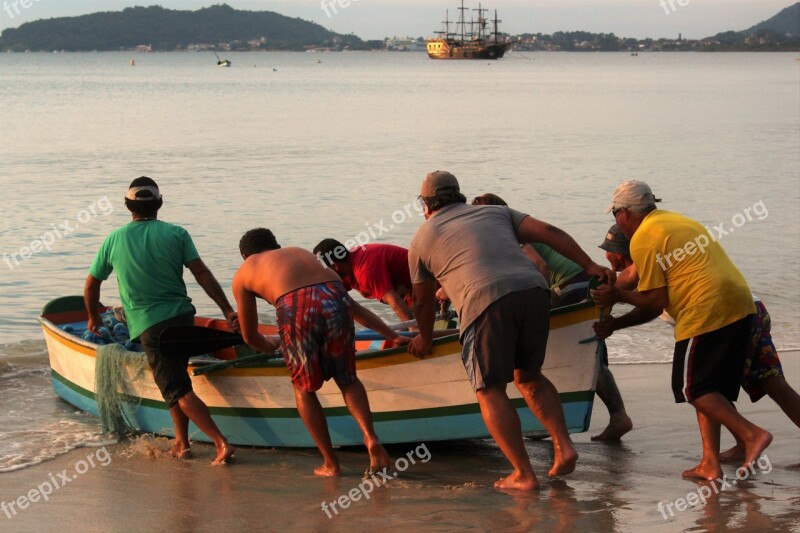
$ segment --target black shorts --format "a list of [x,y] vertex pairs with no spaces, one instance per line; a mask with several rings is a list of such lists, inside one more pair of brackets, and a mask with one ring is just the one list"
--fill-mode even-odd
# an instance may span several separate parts
[[165,357],[161,355],[158,345],[158,340],[163,330],[170,326],[183,325],[194,325],[194,313],[187,313],[159,323],[145,330],[140,336],[140,341],[147,355],[149,364],[156,383],[163,397],[169,408],[174,407],[183,396],[192,391],[192,385],[188,370],[188,356],[174,357]]
[[718,392],[730,401],[734,401],[738,398],[739,388],[748,350],[750,329],[754,316],[750,315],[738,321],[711,332],[677,342],[675,348],[672,371],[672,387],[676,403],[691,402],[707,393]]
[[544,361],[549,330],[549,292],[541,288],[533,288],[506,295],[493,303],[466,329],[461,339],[462,345],[462,359],[473,388],[476,392],[485,387],[512,382],[514,378],[514,370],[519,369],[534,373],[539,371]]

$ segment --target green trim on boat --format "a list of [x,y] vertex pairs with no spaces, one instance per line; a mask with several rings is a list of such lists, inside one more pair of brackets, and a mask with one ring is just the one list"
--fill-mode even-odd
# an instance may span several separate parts
[[85,309],[84,298],[81,296],[72,295],[74,296],[66,296],[57,298],[46,303],[41,313],[43,315],[47,314],[60,313]]

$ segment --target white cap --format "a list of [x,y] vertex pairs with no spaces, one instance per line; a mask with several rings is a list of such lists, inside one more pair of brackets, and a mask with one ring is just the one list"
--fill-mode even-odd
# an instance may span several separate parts
[[612,204],[604,211],[608,213],[617,208],[624,208],[655,205],[656,202],[661,202],[661,199],[655,197],[650,188],[645,182],[634,180],[623,182],[618,186],[614,193]]
[[161,198],[160,192],[158,186],[140,186],[129,188],[125,197],[129,200],[140,201],[148,201],[157,200]]

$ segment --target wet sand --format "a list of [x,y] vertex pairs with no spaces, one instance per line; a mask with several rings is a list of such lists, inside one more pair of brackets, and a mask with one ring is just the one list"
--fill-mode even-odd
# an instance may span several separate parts
[[[0,500],[10,502],[65,470],[76,479],[9,518],[0,511],[0,527],[4,531],[179,531],[260,530],[349,531],[418,529],[425,531],[487,530],[508,531],[796,531],[800,518],[800,432],[768,397],[753,405],[743,392],[737,407],[753,421],[771,431],[776,438],[766,453],[772,471],[759,473],[688,509],[664,518],[658,507],[697,491],[701,484],[681,479],[680,472],[697,464],[701,446],[692,407],[673,403],[669,386],[670,365],[617,365],[612,368],[636,428],[616,444],[590,442],[590,437],[604,429],[608,416],[602,404],[596,403],[591,431],[573,436],[581,457],[576,471],[567,477],[549,480],[545,475],[552,459],[550,440],[526,442],[542,486],[540,491],[518,495],[493,490],[492,483],[510,470],[492,441],[466,441],[425,444],[431,460],[423,464],[423,453],[393,480],[335,513],[322,510],[322,502],[333,502],[358,487],[368,460],[363,447],[339,450],[344,475],[337,479],[317,479],[310,473],[321,462],[316,450],[239,449],[236,464],[210,468],[214,448],[200,444],[194,446],[195,458],[189,461],[172,460],[154,449],[159,442],[145,437],[107,447],[108,457],[91,448],[82,448],[30,468],[0,475]],[[794,388],[800,388],[800,359],[796,353],[782,354],[786,374]],[[394,459],[417,449],[411,444],[388,448]],[[734,441],[723,429],[723,450]],[[727,465],[723,470],[733,480],[736,466]],[[89,454],[94,454],[95,468],[87,467]]]

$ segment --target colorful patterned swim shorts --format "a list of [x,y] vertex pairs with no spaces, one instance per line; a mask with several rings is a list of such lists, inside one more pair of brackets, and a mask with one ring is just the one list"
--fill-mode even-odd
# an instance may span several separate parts
[[773,376],[783,376],[781,364],[770,333],[771,325],[771,320],[768,312],[761,301],[756,301],[756,313],[751,331],[750,344],[742,378],[742,387],[750,397],[752,402],[757,402],[766,394],[761,385],[761,380]]
[[286,364],[291,373],[292,382],[295,387],[306,392],[314,392],[320,389],[324,382],[332,378],[340,386],[352,383],[356,380],[355,362],[354,325],[348,297],[345,287],[341,282],[330,282],[301,288],[284,295],[276,301],[278,327],[282,350]]

